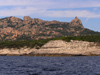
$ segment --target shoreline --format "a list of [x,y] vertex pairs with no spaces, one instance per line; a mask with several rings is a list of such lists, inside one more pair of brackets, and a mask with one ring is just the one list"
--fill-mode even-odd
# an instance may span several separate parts
[[98,54],[85,55],[79,54],[21,54],[23,55],[15,54],[0,54],[0,56],[26,56],[31,57],[29,56],[35,57],[33,56],[40,57],[74,57],[87,56],[100,56],[100,54],[96,55]]
[[61,40],[52,40],[48,42],[39,49],[33,48],[29,48],[25,47],[18,49],[10,48],[12,49],[7,48],[3,49],[0,49],[0,56],[44,56],[53,57],[68,56],[100,56],[100,46],[96,44],[93,42],[82,41],[72,40],[69,42],[68,42]]

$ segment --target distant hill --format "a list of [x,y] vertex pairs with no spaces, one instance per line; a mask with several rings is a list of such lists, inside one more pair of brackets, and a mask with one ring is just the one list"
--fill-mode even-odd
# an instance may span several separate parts
[[72,36],[85,35],[89,35],[100,34],[99,32],[95,32],[91,30],[84,28],[82,24],[81,20],[76,17],[70,22],[60,22],[55,20],[53,21],[44,21],[40,19],[36,18],[33,19],[28,16],[24,16],[23,20],[19,18],[15,17],[11,16],[13,17],[8,17],[0,19],[0,40],[4,40],[2,41],[7,40],[34,40],[43,39],[52,38],[66,36]]

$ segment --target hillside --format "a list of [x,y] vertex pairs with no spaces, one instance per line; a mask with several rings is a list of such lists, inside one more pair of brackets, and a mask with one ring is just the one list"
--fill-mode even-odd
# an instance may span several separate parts
[[[54,38],[50,39],[38,40],[28,40],[22,41],[18,40],[14,41],[0,41],[0,49],[9,48],[16,48],[17,49],[25,47],[32,48],[40,49],[38,48],[40,48],[48,42],[52,40],[62,40],[66,42],[70,42],[72,40],[84,41],[91,42],[95,42],[99,47],[100,45],[100,35],[93,35],[89,36],[74,36],[66,37]],[[60,44],[62,45],[64,44],[61,44],[61,41]],[[57,44],[56,43],[56,45],[57,45]]]
[[23,20],[19,18],[15,17],[11,16],[13,17],[8,17],[0,19],[0,40],[4,41],[5,40],[34,40],[43,39],[52,38],[66,36],[72,36],[85,35],[100,34],[100,33],[92,31],[92,30],[87,29],[83,27],[81,20],[76,17],[70,22],[60,22],[55,20],[53,21],[44,21],[40,19],[36,18],[38,19],[35,18],[33,19],[28,16],[24,16]]
[[[0,49],[0,57],[1,55],[6,56],[100,56],[100,44],[99,44],[95,42],[80,41],[76,40],[72,40],[69,42],[68,42],[61,40],[53,40],[49,41],[42,46],[41,45],[40,49],[37,49],[36,46],[37,45],[35,42],[35,46],[33,48],[27,47],[25,46],[18,49],[16,48],[12,48],[14,47],[8,48],[6,47],[2,49]],[[32,43],[28,43],[28,44],[33,45]],[[41,42],[38,42],[38,46],[39,44]],[[8,46],[10,45],[8,44],[7,44]],[[12,44],[13,46],[15,45],[13,44]],[[11,41],[10,43],[12,43]],[[17,44],[18,46],[18,43]]]
[[23,41],[0,41],[0,57],[1,55],[6,56],[14,56],[18,55],[17,56],[21,55],[22,57],[22,55],[29,56],[100,56],[100,35],[92,35],[90,36],[75,36],[71,37],[73,36],[67,37],[54,38],[50,39],[38,40],[33,40],[29,41],[31,40]]

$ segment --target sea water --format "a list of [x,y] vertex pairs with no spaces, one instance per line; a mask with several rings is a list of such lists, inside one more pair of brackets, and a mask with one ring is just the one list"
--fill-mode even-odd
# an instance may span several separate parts
[[0,75],[100,75],[100,57],[93,57],[95,56],[91,57],[33,57],[17,56],[0,56]]

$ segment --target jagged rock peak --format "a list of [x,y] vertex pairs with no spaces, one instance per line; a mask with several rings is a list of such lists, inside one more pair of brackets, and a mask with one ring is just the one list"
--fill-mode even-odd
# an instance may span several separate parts
[[11,16],[9,18],[10,21],[15,22],[21,21],[23,20],[17,17]]
[[51,22],[58,22],[60,21],[54,20]]
[[78,19],[77,15],[75,18],[76,19]]
[[79,19],[78,18],[76,15],[75,19],[72,20],[73,23],[77,23],[82,24],[81,20]]
[[34,20],[43,21],[43,20],[38,18],[34,18]]
[[14,16],[10,16],[10,18],[16,18]]
[[15,18],[19,18],[17,17],[12,16],[3,18],[1,19],[8,19]]
[[14,16],[10,16],[9,18],[12,18],[15,19],[13,18],[20,19],[20,18]]
[[40,23],[44,21],[38,18],[33,18],[35,19],[31,20],[37,23]]
[[42,19],[36,18],[33,19],[37,20],[41,20]]
[[26,21],[28,20],[32,20],[32,18],[28,16],[24,16],[23,20]]

